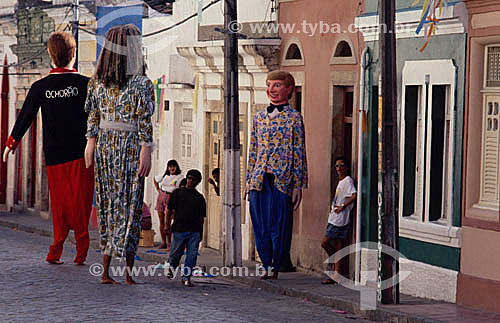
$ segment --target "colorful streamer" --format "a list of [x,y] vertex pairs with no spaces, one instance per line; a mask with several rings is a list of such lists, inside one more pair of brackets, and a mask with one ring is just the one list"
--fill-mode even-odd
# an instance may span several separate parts
[[[422,14],[421,13],[419,25],[416,30],[417,36],[424,29],[425,44],[418,51],[423,52],[429,43],[432,36],[436,34],[437,26],[440,20],[436,17],[443,15],[442,14],[443,5],[448,7],[448,0],[423,0]],[[415,0],[411,6],[415,6],[419,4],[422,0]],[[439,13],[437,16],[436,13],[439,7]]]
[[165,107],[165,100],[164,96],[165,94],[166,76],[162,75],[161,79],[158,79],[162,85],[160,93],[160,120],[160,134],[163,135],[164,131],[164,130],[167,126],[164,120],[166,114],[164,109]]

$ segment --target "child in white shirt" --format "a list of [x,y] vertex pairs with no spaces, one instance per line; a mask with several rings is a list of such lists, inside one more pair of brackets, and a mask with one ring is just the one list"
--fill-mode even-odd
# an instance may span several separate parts
[[160,222],[160,233],[162,242],[159,248],[162,249],[169,249],[171,242],[171,225],[172,219],[166,217],[166,206],[172,192],[179,187],[180,183],[184,177],[181,173],[181,170],[176,160],[169,160],[165,172],[161,175],[155,176],[154,181],[155,187],[159,194],[157,199],[156,208]]

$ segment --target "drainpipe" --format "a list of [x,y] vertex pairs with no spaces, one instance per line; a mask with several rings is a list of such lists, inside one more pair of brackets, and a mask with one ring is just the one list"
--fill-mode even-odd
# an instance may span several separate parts
[[[362,205],[363,163],[363,126],[366,119],[367,104],[366,95],[366,72],[369,66],[371,57],[368,47],[365,47],[361,56],[362,59],[360,81],[360,98],[359,111],[358,134],[358,164],[357,168],[358,172],[357,177],[358,185],[357,189],[356,210],[356,246],[359,246],[361,239],[361,223]],[[360,275],[361,259],[361,249],[356,248],[355,259],[355,284],[359,286],[361,279]]]

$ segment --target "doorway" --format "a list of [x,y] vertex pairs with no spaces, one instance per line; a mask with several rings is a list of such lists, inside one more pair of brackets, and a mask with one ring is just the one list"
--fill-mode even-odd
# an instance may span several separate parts
[[29,153],[28,151],[29,171],[27,181],[27,190],[28,194],[27,203],[28,201],[27,207],[31,208],[35,208],[36,196],[36,175],[37,171],[36,167],[37,163],[37,118],[35,118],[30,129],[29,136]]
[[352,157],[352,145],[353,117],[354,95],[354,89],[350,86],[335,86],[333,89],[333,108],[332,131],[331,169],[331,188],[332,196],[338,183],[337,175],[335,170],[334,163],[335,159],[341,156],[345,158],[345,163],[349,167],[348,171],[350,176]]
[[[222,236],[222,208],[224,187],[223,186],[224,167],[223,163],[224,155],[224,121],[222,112],[210,112],[207,117],[208,119],[208,143],[206,152],[208,155],[208,171],[206,176],[211,177],[212,169],[219,168],[220,174],[220,181],[219,185],[220,195],[217,195],[212,186],[208,184],[207,203],[207,235],[206,245],[210,248],[221,250],[223,241]],[[240,155],[240,192],[243,194],[245,186],[247,155],[247,126],[246,115],[239,115]],[[245,224],[245,208],[241,206],[241,223]],[[246,107],[240,106],[240,111],[245,111]]]

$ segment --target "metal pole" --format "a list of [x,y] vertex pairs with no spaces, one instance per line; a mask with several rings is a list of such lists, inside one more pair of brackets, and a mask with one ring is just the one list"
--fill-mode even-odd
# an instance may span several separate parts
[[74,66],[75,69],[78,69],[78,57],[79,37],[79,29],[78,31],[79,25],[79,0],[73,0],[73,16],[72,29],[72,33],[75,39],[76,43],[76,47],[75,52],[76,58]]
[[239,127],[238,68],[238,52],[237,35],[231,32],[231,22],[237,21],[237,15],[236,0],[224,0],[224,25],[225,30],[224,53],[224,127],[224,160],[223,167],[224,171],[223,218],[223,228],[224,246],[223,250],[224,266],[242,266],[241,247],[241,207],[240,184],[240,150]]
[[[381,231],[379,235],[379,242],[394,249],[399,250],[399,224],[396,204],[397,190],[397,154],[398,150],[397,131],[397,96],[396,59],[395,0],[379,0],[380,16],[380,66],[382,95],[379,110],[379,219],[381,223]],[[384,304],[399,304],[399,286],[395,278],[399,270],[399,260],[383,252],[379,257],[381,272],[379,276],[380,281],[393,280],[389,286],[383,286],[380,292],[380,301]]]

